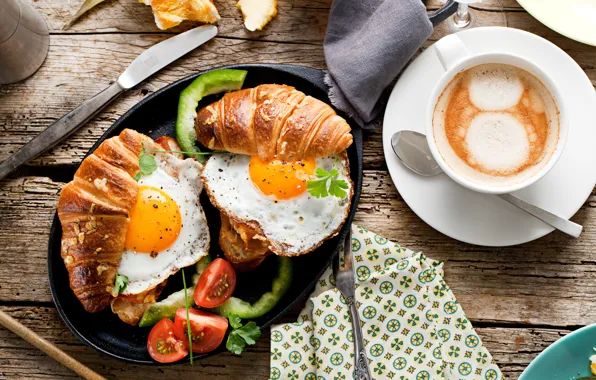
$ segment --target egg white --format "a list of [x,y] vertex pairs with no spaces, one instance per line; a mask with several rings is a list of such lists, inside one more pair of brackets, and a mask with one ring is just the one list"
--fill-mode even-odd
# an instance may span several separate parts
[[128,276],[128,284],[122,294],[126,295],[137,294],[152,289],[181,268],[194,264],[208,253],[210,241],[209,230],[205,216],[199,201],[202,184],[200,177],[201,165],[192,159],[182,160],[170,154],[157,153],[155,156],[158,167],[153,173],[147,176],[142,176],[138,182],[140,186],[150,186],[160,189],[171,197],[179,207],[182,225],[180,232],[175,242],[168,248],[160,252],[154,257],[146,253],[139,253],[129,250],[123,253],[119,267],[118,274]]
[[316,198],[307,191],[298,196],[285,200],[266,195],[259,190],[250,179],[249,170],[250,156],[237,154],[219,154],[211,156],[204,167],[202,175],[203,182],[213,204],[230,216],[240,221],[257,223],[265,236],[271,244],[270,249],[277,254],[286,255],[297,255],[309,252],[318,246],[324,240],[336,234],[348,214],[352,184],[349,178],[349,166],[345,156],[330,156],[316,159],[316,166],[329,171],[335,166],[339,172],[338,179],[344,180],[348,183],[347,196],[342,199],[330,195],[323,198]]

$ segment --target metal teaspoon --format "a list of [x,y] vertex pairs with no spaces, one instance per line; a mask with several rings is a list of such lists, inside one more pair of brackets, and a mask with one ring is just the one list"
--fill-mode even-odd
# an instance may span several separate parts
[[[404,130],[395,133],[391,139],[391,143],[393,150],[401,162],[408,168],[414,172],[422,176],[433,176],[443,172],[435,160],[430,151],[425,135],[419,132]],[[497,196],[515,206],[564,233],[576,238],[581,234],[583,227],[580,225],[538,207],[511,194],[501,194]]]

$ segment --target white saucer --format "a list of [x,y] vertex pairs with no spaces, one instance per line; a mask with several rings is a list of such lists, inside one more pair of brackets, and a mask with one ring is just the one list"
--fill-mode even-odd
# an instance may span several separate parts
[[[404,167],[395,156],[390,143],[391,136],[399,130],[410,129],[425,133],[425,108],[432,89],[444,71],[433,49],[429,48],[424,51],[403,73],[392,92],[384,115],[383,138],[384,155],[394,184],[405,201],[419,217],[435,229],[452,238],[472,244],[487,246],[504,246],[520,244],[534,240],[552,232],[553,228],[495,196],[476,193],[460,186],[443,174],[433,177],[421,177]],[[589,196],[596,183],[596,93],[588,77],[572,58],[549,41],[530,33],[511,28],[495,27],[485,27],[463,31],[458,34],[470,52],[507,52],[516,54],[534,61],[551,77],[562,93],[569,116],[570,129],[565,149],[559,161],[547,175],[531,186],[516,193],[519,197],[564,217],[572,217]]]

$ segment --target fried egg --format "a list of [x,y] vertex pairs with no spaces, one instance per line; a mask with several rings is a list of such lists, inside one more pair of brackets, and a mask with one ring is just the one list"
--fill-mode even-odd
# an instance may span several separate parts
[[192,159],[182,160],[170,154],[156,153],[157,169],[149,175],[141,177],[138,182],[139,186],[136,204],[131,214],[125,241],[125,251],[122,256],[118,273],[128,277],[128,284],[122,294],[127,295],[136,294],[152,289],[181,268],[191,265],[207,254],[209,249],[209,232],[206,219],[199,201],[202,184],[200,177],[201,165]]
[[[248,224],[262,233],[270,243],[269,249],[277,254],[290,256],[304,254],[318,247],[324,240],[336,235],[348,214],[352,192],[352,183],[349,177],[349,166],[346,153],[343,154],[294,162],[271,161],[266,163],[256,156],[236,154],[217,154],[210,157],[204,167],[202,175],[203,183],[212,203],[219,209],[235,220]],[[331,195],[321,198],[316,198],[309,193],[306,185],[309,180],[315,179],[315,169],[320,168],[330,171],[335,167],[339,173],[337,179],[346,181],[348,185],[345,198],[338,198]]]

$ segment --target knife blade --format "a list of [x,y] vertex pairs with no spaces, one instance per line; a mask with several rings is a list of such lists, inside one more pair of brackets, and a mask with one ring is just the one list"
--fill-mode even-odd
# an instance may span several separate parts
[[6,160],[0,164],[0,181],[19,166],[31,160],[46,151],[71,134],[96,115],[123,92],[133,87],[182,56],[215,37],[217,33],[217,27],[210,25],[205,25],[193,29],[170,38],[153,46],[138,56],[120,76],[117,81],[64,116],[47,128]]
[[117,82],[125,89],[132,88],[153,74],[190,51],[215,37],[217,33],[217,27],[210,25],[205,25],[175,36],[153,46],[138,56],[120,76]]

